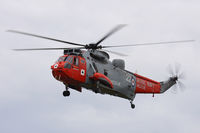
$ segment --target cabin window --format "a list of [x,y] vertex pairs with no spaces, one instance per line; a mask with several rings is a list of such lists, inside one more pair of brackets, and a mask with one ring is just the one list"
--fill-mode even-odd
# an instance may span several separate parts
[[108,74],[108,73],[106,69],[104,69],[104,75],[107,76]]
[[81,63],[84,64],[85,64],[85,60],[81,59]]

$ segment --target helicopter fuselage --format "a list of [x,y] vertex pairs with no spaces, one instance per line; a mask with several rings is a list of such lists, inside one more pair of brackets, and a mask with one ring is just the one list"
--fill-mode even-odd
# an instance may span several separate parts
[[[115,59],[111,62],[109,59],[109,54],[104,51],[106,51],[117,55],[124,56],[125,54],[108,50],[106,50],[107,48],[120,47],[126,47],[146,45],[153,45],[174,43],[178,43],[193,42],[194,40],[169,41],[165,42],[147,43],[138,44],[122,45],[110,45],[102,46],[101,43],[116,32],[127,25],[121,24],[116,26],[112,29],[99,40],[94,43],[89,43],[85,44],[81,43],[77,43],[53,38],[30,33],[14,30],[7,30],[10,32],[30,36],[49,40],[76,46],[76,48],[57,47],[55,48],[40,48],[18,49],[13,49],[17,51],[54,50],[64,50],[64,55],[59,58],[51,67],[54,78],[64,83],[66,90],[67,91],[63,91],[63,96],[69,96],[70,94],[69,88],[71,88],[81,92],[83,87],[84,88],[94,91],[95,93],[108,94],[130,100],[132,109],[136,107],[132,102],[135,97],[136,93],[163,93],[176,83],[180,85],[182,84],[178,79],[183,76],[182,73],[178,73],[178,69],[175,69],[175,73],[171,69],[171,77],[167,81],[159,82],[150,79],[134,73],[125,70],[125,64],[124,60],[120,59]],[[85,49],[86,51],[82,50]]]
[[57,60],[55,64],[51,66],[53,75],[56,79],[64,83],[68,87],[81,92],[83,87],[84,88],[91,90],[96,93],[107,94],[127,99],[132,101],[135,97],[136,93],[161,93],[161,83],[130,72],[117,66],[112,63],[114,62],[109,61],[109,56],[107,56],[105,52],[99,51],[86,51],[82,51],[78,54],[73,53],[69,53],[62,56]]

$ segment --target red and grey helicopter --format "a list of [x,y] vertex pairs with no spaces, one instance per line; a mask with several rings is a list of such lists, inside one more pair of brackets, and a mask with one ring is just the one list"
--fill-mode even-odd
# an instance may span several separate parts
[[119,97],[124,98],[129,100],[133,109],[136,106],[132,103],[137,93],[153,94],[157,94],[163,93],[171,87],[176,84],[182,85],[179,79],[184,76],[175,69],[175,74],[171,71],[172,75],[170,76],[168,80],[160,82],[153,80],[132,72],[125,70],[125,61],[121,59],[115,59],[111,61],[109,59],[109,55],[107,52],[123,56],[124,54],[116,52],[106,50],[104,49],[115,47],[125,47],[147,45],[152,45],[172,43],[177,43],[190,42],[194,40],[173,41],[169,42],[148,43],[127,45],[104,46],[100,45],[107,38],[120,29],[126,25],[118,25],[115,27],[103,37],[95,43],[85,44],[76,43],[52,38],[24,32],[13,30],[7,30],[11,32],[41,38],[59,42],[72,45],[79,46],[74,48],[65,48],[67,47],[59,48],[43,48],[21,49],[13,49],[18,51],[39,50],[64,50],[64,54],[51,66],[53,76],[57,80],[61,82],[65,85],[65,91],[63,91],[63,96],[70,96],[69,88],[82,92],[82,88],[87,88],[85,89],[91,90],[96,93],[104,94],[108,94]]

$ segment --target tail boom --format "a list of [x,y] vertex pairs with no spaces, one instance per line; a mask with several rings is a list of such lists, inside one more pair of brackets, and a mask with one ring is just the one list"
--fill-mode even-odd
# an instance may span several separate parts
[[169,80],[161,82],[158,82],[148,78],[142,76],[137,74],[133,74],[136,76],[136,86],[135,93],[151,93],[155,94],[156,93],[163,93],[176,83],[177,77],[173,77],[169,78]]

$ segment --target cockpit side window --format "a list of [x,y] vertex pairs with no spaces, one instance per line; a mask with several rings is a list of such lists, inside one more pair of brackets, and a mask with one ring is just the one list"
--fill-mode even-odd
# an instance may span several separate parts
[[65,58],[66,64],[65,62],[64,68],[71,69],[71,65],[73,61],[73,56],[69,56]]
[[72,56],[68,56],[65,60],[66,61],[71,64],[72,64],[73,58]]
[[74,65],[78,66],[79,64],[79,62],[78,57],[74,56]]
[[61,62],[65,60],[65,57],[63,56],[59,58],[56,62]]

